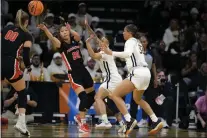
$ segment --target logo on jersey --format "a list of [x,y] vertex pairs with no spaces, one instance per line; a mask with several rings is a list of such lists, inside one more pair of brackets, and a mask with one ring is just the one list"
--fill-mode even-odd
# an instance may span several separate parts
[[76,60],[82,57],[80,55],[79,53],[79,50],[78,50],[74,52],[72,52],[73,60]]
[[67,50],[67,54],[68,53],[76,49],[80,49],[80,46],[74,46],[70,48]]

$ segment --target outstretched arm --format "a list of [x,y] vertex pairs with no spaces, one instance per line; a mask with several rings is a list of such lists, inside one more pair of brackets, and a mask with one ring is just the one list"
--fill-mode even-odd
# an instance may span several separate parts
[[49,39],[49,41],[50,39],[52,43],[56,48],[60,48],[61,44],[61,42],[49,32],[48,28],[43,24],[39,24],[38,27],[39,28],[44,31],[47,36]]
[[130,40],[125,43],[125,48],[123,52],[118,52],[112,51],[106,47],[103,48],[104,52],[109,55],[112,55],[116,57],[123,58],[128,58],[132,55],[134,48],[135,44],[136,46],[136,41],[132,40]]
[[86,41],[86,45],[88,52],[91,57],[91,58],[95,59],[99,59],[98,60],[102,58],[101,54],[99,53],[95,53],[90,44],[90,40],[93,39],[94,36],[92,34]]
[[85,24],[87,31],[88,29],[89,34],[95,36],[93,37],[99,44],[101,41],[97,36],[96,34],[89,25],[87,19],[87,17],[85,17]]

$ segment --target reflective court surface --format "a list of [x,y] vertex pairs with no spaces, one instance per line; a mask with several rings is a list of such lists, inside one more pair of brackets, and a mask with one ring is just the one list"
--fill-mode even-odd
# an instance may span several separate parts
[[[62,124],[56,125],[47,124],[43,125],[42,124],[40,125],[28,125],[28,128],[31,134],[30,138],[31,137],[69,137],[67,138],[76,137],[127,137],[123,134],[121,134],[117,133],[118,127],[113,126],[111,129],[107,130],[98,130],[94,128],[92,128],[92,132],[90,133],[78,133],[78,129],[75,125],[71,126],[63,125]],[[150,137],[151,138],[159,137],[172,138],[196,138],[194,137],[206,138],[207,136],[207,132],[197,132],[194,130],[183,130],[174,128],[168,129],[162,129],[162,131],[158,134],[154,136],[149,136],[147,135],[148,129],[146,128],[142,128],[134,130],[133,131],[129,137],[138,138]],[[1,126],[1,136],[4,137],[22,137],[22,135],[14,129],[12,125],[6,125]]]

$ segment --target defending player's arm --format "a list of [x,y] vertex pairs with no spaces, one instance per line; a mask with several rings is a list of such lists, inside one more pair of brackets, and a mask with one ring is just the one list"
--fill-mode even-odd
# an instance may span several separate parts
[[57,48],[60,48],[61,44],[61,42],[49,32],[48,28],[43,24],[39,24],[38,27],[39,28],[44,31],[47,36],[51,41],[53,45]]
[[87,16],[85,19],[85,24],[87,31],[88,29],[89,34],[94,36],[94,39],[98,42],[96,43],[101,43],[101,41],[97,36],[96,34],[89,25],[87,21]]
[[136,41],[132,40],[128,40],[125,44],[125,48],[123,52],[118,52],[112,51],[107,48],[104,48],[104,52],[107,54],[112,55],[116,57],[123,58],[128,58],[132,55],[134,48],[135,44],[136,46]]
[[91,58],[95,59],[99,59],[98,60],[102,58],[100,57],[102,57],[100,53],[95,53],[90,44],[90,40],[93,39],[94,36],[91,35],[86,41],[86,45],[88,52],[91,57]]

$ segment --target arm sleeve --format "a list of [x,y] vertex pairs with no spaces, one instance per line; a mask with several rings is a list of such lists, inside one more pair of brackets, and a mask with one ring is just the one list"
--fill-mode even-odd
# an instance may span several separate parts
[[26,67],[26,68],[30,67],[30,57],[29,56],[30,52],[30,48],[28,47],[24,47],[23,50],[23,60]]
[[33,38],[32,35],[27,32],[26,31],[25,37],[25,41],[29,41],[33,42]]
[[132,55],[134,48],[135,47],[137,42],[134,40],[128,40],[125,44],[124,52],[113,52],[112,55],[116,57],[123,58],[128,58]]
[[[30,48],[28,47],[23,47],[23,60],[26,67],[26,68],[29,67],[30,67],[30,57],[29,56],[30,52]],[[29,33],[25,33],[25,35],[24,42],[29,41],[33,42],[33,38],[32,37]]]

